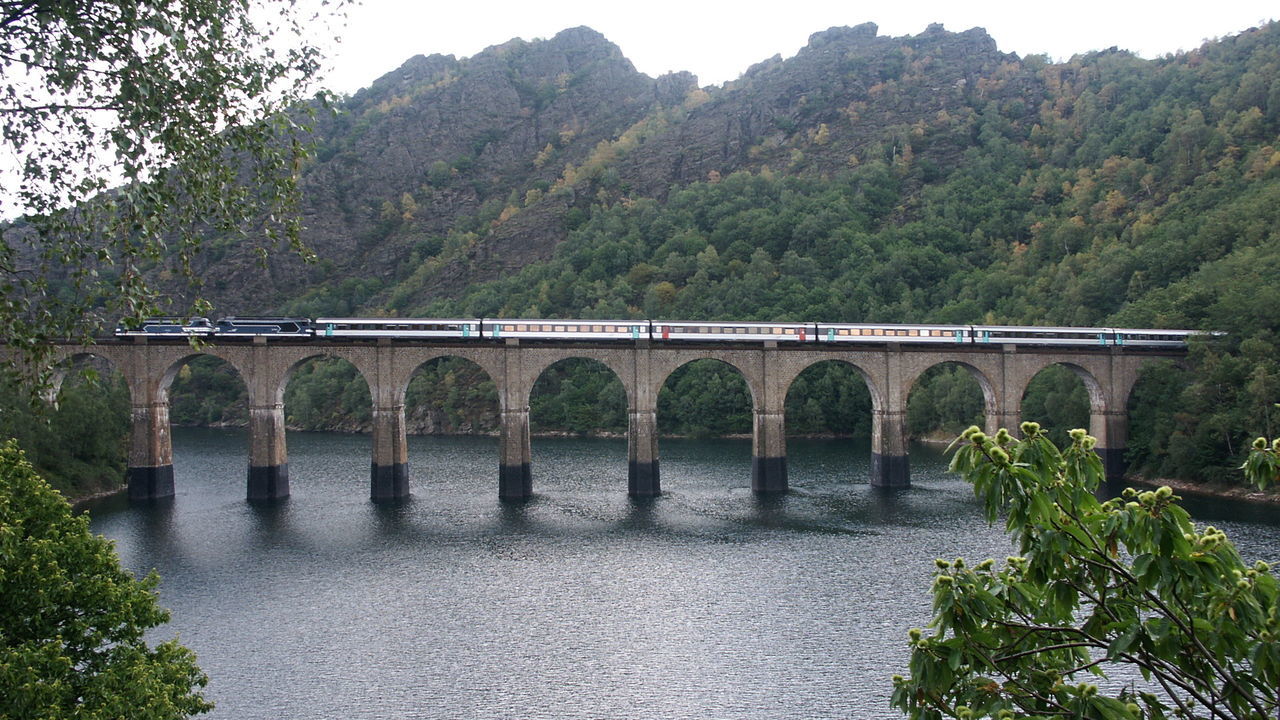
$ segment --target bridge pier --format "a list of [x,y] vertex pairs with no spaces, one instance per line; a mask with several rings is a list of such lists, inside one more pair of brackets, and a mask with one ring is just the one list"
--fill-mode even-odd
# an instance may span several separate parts
[[407,498],[410,494],[407,464],[407,443],[403,405],[378,407],[373,408],[373,448],[371,466],[371,500],[375,502],[393,501]]
[[1127,450],[1128,412],[1121,410],[1108,410],[1103,412],[1091,414],[1090,433],[1098,440],[1095,450],[1103,462],[1106,480],[1111,481],[1123,480],[1128,469],[1125,455]]
[[657,434],[656,411],[630,411],[628,418],[628,494],[633,497],[653,497],[661,494]]
[[900,410],[873,410],[871,472],[870,484],[874,487],[910,487],[910,472],[906,438],[906,413],[904,408]]
[[275,403],[267,405],[249,406],[249,435],[250,457],[246,498],[251,501],[266,501],[287,498],[290,492],[283,403]]
[[499,498],[506,500],[524,500],[532,496],[531,455],[529,412],[527,407],[521,410],[502,410],[500,421],[500,445]]
[[128,499],[133,500],[151,500],[172,497],[175,493],[169,418],[167,402],[154,402],[131,407],[131,430],[127,472]]
[[779,493],[788,491],[784,413],[780,411],[774,412],[758,412],[754,413],[753,432],[752,481],[752,490],[757,493]]

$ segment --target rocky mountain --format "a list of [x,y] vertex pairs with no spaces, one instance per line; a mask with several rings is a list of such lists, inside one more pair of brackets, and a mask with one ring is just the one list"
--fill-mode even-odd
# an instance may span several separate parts
[[[966,141],[946,143],[936,130],[993,102],[1019,103],[1028,117],[1036,112],[1043,89],[1034,83],[1002,81],[1019,58],[1001,52],[981,28],[954,34],[935,24],[916,37],[881,37],[871,23],[816,33],[794,58],[764,60],[724,87],[699,88],[692,74],[678,73],[654,79],[636,71],[616,46],[590,28],[568,29],[547,40],[512,40],[462,60],[449,56],[418,56],[338,105],[336,116],[322,116],[314,135],[318,152],[304,174],[304,238],[321,260],[311,267],[282,252],[273,257],[266,272],[232,245],[215,246],[204,273],[217,312],[229,314],[299,309],[296,299],[326,284],[358,279],[361,287],[336,307],[315,307],[316,312],[351,311],[386,295],[386,289],[417,272],[413,305],[454,294],[472,283],[502,276],[549,255],[594,202],[664,196],[673,188],[744,170],[820,175],[840,172],[868,156],[914,154],[943,173],[956,164]],[[931,130],[930,143],[918,142],[923,129]]]

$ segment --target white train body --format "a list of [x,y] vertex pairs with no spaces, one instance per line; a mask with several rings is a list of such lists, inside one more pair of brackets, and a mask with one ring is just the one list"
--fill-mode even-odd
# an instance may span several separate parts
[[422,318],[345,318],[225,317],[212,324],[207,318],[147,318],[135,326],[121,322],[115,336],[175,339],[196,336],[226,337],[306,337],[336,341],[357,341],[374,339],[413,340],[503,341],[512,338],[550,341],[683,342],[734,342],[739,343],[828,344],[1033,345],[1072,347],[1184,348],[1192,336],[1214,336],[1220,333],[1167,329],[1137,329],[972,325],[889,324],[879,323],[825,323],[552,319]]
[[312,325],[314,337],[322,338],[479,338],[481,334],[481,321],[477,319],[421,319],[399,318],[317,318]]
[[576,320],[554,319],[483,319],[485,336],[492,339],[517,338],[569,340],[592,340],[633,341],[649,338],[649,322],[633,320]]
[[816,338],[818,342],[845,343],[881,343],[892,342],[958,344],[970,342],[972,335],[970,326],[894,324],[864,324],[816,323]]
[[680,321],[652,321],[652,340],[689,341],[808,342],[814,339],[815,325],[810,323],[724,322]]

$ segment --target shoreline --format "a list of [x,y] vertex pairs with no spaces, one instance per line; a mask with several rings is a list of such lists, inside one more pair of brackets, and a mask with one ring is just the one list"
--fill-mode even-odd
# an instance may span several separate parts
[[1221,482],[1199,483],[1183,480],[1164,478],[1149,479],[1138,476],[1126,476],[1122,482],[1150,489],[1155,489],[1161,486],[1169,486],[1177,495],[1188,495],[1197,497],[1222,499],[1261,505],[1280,506],[1280,494],[1274,490],[1262,491],[1247,485],[1235,485]]

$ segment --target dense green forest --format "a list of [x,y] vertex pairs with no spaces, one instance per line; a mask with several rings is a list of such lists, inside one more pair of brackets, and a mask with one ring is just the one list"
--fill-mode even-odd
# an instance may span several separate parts
[[33,407],[27,394],[10,385],[0,386],[0,437],[17,439],[27,458],[42,476],[69,498],[80,498],[119,487],[125,476],[125,438],[130,427],[128,391],[117,373],[101,379],[91,372],[84,373],[68,373],[55,405]]
[[[712,108],[736,88],[695,90],[679,108],[660,108],[557,178],[495,195],[443,232],[412,227],[414,197],[385,211],[379,233],[405,239],[407,250],[395,273],[368,278],[328,278],[277,310],[301,315],[386,314],[406,316],[651,318],[969,323],[1195,328],[1226,333],[1193,349],[1189,367],[1161,366],[1145,373],[1131,400],[1130,462],[1143,473],[1204,479],[1228,477],[1253,433],[1274,434],[1273,403],[1280,399],[1280,64],[1280,27],[1273,23],[1181,54],[1148,61],[1116,49],[1080,56],[1061,64],[1012,56],[964,89],[964,104],[881,128],[870,137],[859,129],[878,106],[903,106],[927,89],[928,60],[902,49],[863,102],[814,89],[765,143],[750,149],[748,167],[645,195],[634,185],[629,164],[652,139],[678,130],[696,108]],[[533,427],[542,432],[623,432],[626,405],[617,379],[592,362],[559,364],[540,379],[531,403]],[[669,380],[659,400],[660,431],[693,435],[748,433],[751,422],[746,384],[733,371],[714,362],[687,366]],[[493,385],[478,369],[460,360],[425,367],[408,391],[409,427],[424,432],[493,432],[498,418]],[[857,373],[835,364],[815,367],[799,378],[786,402],[789,433],[865,435],[870,432],[870,399]],[[554,207],[565,237],[548,258],[450,294],[435,291],[451,265],[474,254],[478,238]],[[285,396],[288,422],[298,428],[360,430],[369,417],[368,390],[349,365],[332,361],[303,367]],[[931,371],[912,393],[907,424],[914,436],[953,432],[982,417],[982,392],[965,370],[946,366]],[[185,369],[172,389],[174,423],[243,423],[243,384],[215,361]],[[1023,400],[1024,416],[1058,430],[1088,424],[1088,399],[1078,378],[1060,367],[1038,375]],[[424,191],[457,183],[459,168],[432,166]]]

